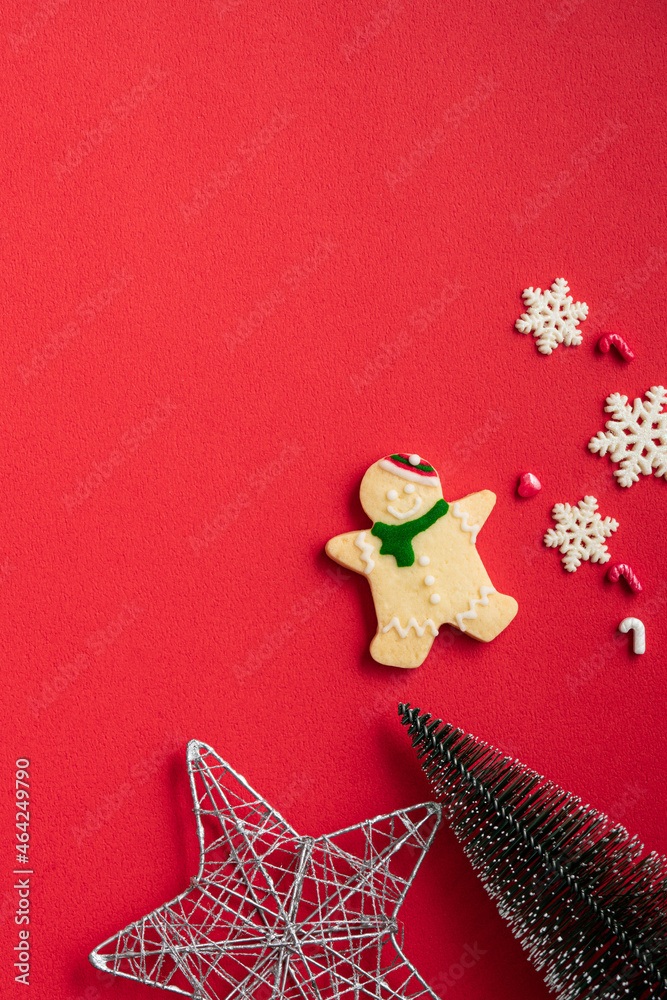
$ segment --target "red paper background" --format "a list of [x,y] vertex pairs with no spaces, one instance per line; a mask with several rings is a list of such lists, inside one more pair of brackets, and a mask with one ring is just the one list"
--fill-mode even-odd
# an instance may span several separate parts
[[[613,12],[599,0],[458,4],[269,2],[226,0],[164,4],[10,0],[2,10],[4,170],[0,227],[3,284],[1,621],[3,676],[0,992],[19,997],[26,989],[13,983],[14,758],[30,757],[32,780],[31,1000],[149,997],[149,988],[95,973],[86,956],[96,944],[182,890],[198,863],[183,751],[191,736],[210,742],[304,833],[322,833],[428,797],[428,789],[395,714],[398,699],[409,700],[496,744],[628,825],[653,849],[667,851],[664,710],[667,587],[664,526],[667,485],[652,477],[622,491],[607,460],[589,454],[585,443],[604,424],[603,399],[614,390],[633,397],[667,378],[664,314],[667,256],[664,228],[664,13],[657,2],[626,3]],[[366,524],[356,492],[366,466],[390,450],[417,451],[441,470],[447,500],[490,487],[499,500],[477,543],[496,586],[520,601],[515,622],[489,646],[444,630],[427,662],[414,673],[378,666],[367,655],[375,621],[366,581],[340,581],[322,550],[328,536]],[[543,1000],[547,990],[496,913],[450,832],[443,828],[403,907],[407,954],[442,997]],[[571,576],[541,543],[552,505],[591,493],[620,524],[609,551],[637,568],[645,588],[639,598],[605,580],[603,567],[585,564]],[[544,357],[514,329],[524,287],[548,285],[561,275],[590,307],[583,344]],[[618,621],[632,613],[646,621],[648,653],[639,659],[612,641]],[[598,334],[608,328],[624,332],[638,354],[631,365],[594,350]],[[515,497],[516,477],[533,470],[545,486],[531,501]],[[451,987],[445,979],[469,944],[480,959]]]

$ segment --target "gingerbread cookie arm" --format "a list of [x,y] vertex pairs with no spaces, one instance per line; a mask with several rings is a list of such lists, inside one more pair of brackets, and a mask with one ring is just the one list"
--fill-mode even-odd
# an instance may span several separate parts
[[477,534],[490,514],[496,502],[496,496],[492,491],[483,490],[464,497],[451,505],[451,513],[454,517],[459,519],[463,530],[471,534],[471,541],[476,542]]
[[336,536],[328,541],[325,547],[325,551],[330,558],[342,566],[360,574],[369,575],[375,567],[377,552],[371,532],[367,530],[349,532]]

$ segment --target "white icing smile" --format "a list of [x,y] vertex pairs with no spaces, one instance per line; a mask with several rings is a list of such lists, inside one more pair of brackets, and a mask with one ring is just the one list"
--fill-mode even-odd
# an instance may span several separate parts
[[388,505],[387,509],[389,513],[397,519],[402,520],[413,516],[421,510],[422,500],[420,496],[416,496],[412,507],[406,511],[399,511],[391,505]]

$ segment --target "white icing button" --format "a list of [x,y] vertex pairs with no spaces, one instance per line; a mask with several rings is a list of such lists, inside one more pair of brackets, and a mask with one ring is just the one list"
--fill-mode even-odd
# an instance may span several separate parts
[[391,501],[396,500],[398,497],[398,493],[395,489],[390,489],[387,493],[387,499]]
[[430,558],[427,556],[423,555],[419,557],[419,565],[424,566],[426,566],[430,564]]
[[417,454],[413,454],[409,456],[409,463],[414,466],[416,466],[420,464],[421,460],[419,455]]
[[414,493],[416,488],[414,484],[410,483],[409,483],[404,486],[404,491],[406,494],[410,494]]
[[439,594],[435,593],[430,596],[430,603],[433,604],[437,604],[441,601],[441,597]]
[[432,586],[435,582],[435,577],[431,575],[427,575],[424,579],[424,583],[428,586]]

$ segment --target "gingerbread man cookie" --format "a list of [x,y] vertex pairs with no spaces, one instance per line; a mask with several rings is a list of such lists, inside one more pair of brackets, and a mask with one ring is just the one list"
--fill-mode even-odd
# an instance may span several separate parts
[[447,623],[481,641],[490,641],[508,625],[519,609],[515,598],[496,592],[476,548],[477,535],[496,502],[496,496],[486,489],[450,504],[444,500],[437,471],[415,454],[392,454],[375,463],[366,471],[359,490],[362,507],[374,524],[369,529],[349,532],[332,538],[326,545],[327,554],[340,565],[368,577],[378,619],[378,629],[369,649],[376,662],[403,668],[416,668],[425,660],[441,625]]

